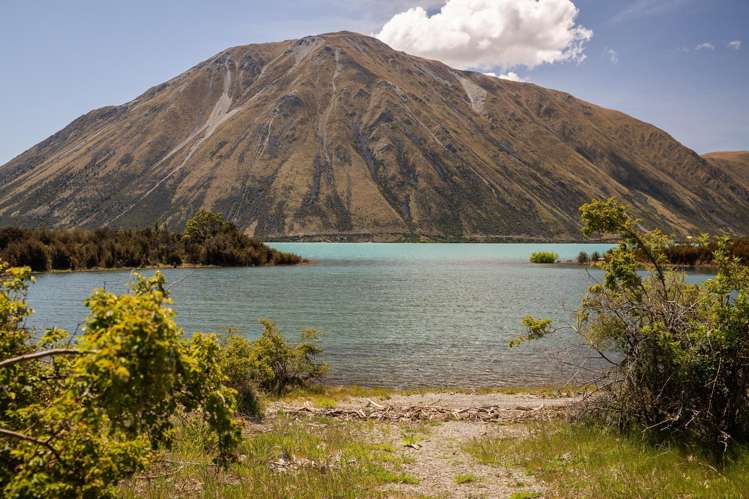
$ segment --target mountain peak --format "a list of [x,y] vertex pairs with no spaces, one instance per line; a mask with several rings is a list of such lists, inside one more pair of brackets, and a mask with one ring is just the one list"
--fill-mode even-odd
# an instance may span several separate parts
[[0,168],[0,221],[33,225],[90,226],[141,226],[163,223],[178,228],[200,207],[220,212],[251,234],[267,238],[391,239],[421,237],[460,239],[580,239],[577,207],[593,197],[617,196],[632,205],[634,212],[649,224],[677,233],[702,231],[749,232],[749,185],[745,177],[682,146],[663,131],[629,117],[535,85],[516,85],[398,52],[373,37],[339,31],[279,42],[232,47],[121,106],[105,108],[89,113]]

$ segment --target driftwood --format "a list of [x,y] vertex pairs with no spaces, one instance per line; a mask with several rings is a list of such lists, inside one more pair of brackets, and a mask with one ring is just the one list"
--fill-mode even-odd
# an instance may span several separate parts
[[372,407],[350,408],[317,408],[306,406],[279,406],[269,412],[279,415],[310,416],[321,416],[337,418],[348,420],[371,420],[387,422],[412,421],[433,421],[442,422],[449,421],[500,422],[507,423],[524,421],[532,419],[542,419],[563,414],[568,408],[564,406],[555,406],[519,407],[511,408],[496,406],[487,406],[456,409],[437,406],[384,406],[372,403]]

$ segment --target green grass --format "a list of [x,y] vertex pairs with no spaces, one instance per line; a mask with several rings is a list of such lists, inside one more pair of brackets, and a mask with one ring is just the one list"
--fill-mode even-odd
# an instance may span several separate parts
[[454,477],[454,482],[459,485],[471,483],[478,481],[478,477],[473,474],[468,473],[466,474],[459,474]]
[[539,498],[543,496],[543,494],[539,492],[514,492],[510,497],[510,499],[534,499]]
[[559,259],[559,255],[557,253],[553,252],[538,251],[531,254],[528,260],[532,263],[547,264],[553,264]]
[[[402,469],[409,459],[397,453],[391,444],[379,443],[372,436],[377,430],[371,422],[345,422],[327,418],[313,418],[297,421],[280,417],[270,424],[268,430],[247,434],[239,450],[240,460],[223,470],[210,464],[206,447],[211,445],[210,437],[203,424],[187,422],[181,423],[173,449],[165,453],[161,464],[155,464],[143,475],[125,482],[120,486],[119,495],[126,498],[220,497],[224,498],[267,497],[321,498],[336,497],[383,497],[387,495],[383,488],[386,484],[417,484],[419,480]],[[283,471],[279,471],[278,462],[294,463]]]
[[474,439],[464,448],[481,463],[500,466],[518,466],[543,481],[552,497],[679,497],[731,498],[749,497],[749,451],[741,453],[740,457],[720,471],[701,457],[684,450],[665,447],[655,448],[634,437],[622,437],[606,429],[560,423],[532,425],[529,436],[520,438]]

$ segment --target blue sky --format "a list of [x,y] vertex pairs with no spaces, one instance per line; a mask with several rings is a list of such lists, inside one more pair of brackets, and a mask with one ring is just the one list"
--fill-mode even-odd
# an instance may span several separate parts
[[[0,0],[0,164],[5,162],[93,108],[125,102],[229,46],[291,38],[343,29],[370,34],[379,32],[394,15],[421,4],[429,17],[436,15],[446,0],[301,0],[293,1],[189,0],[108,2],[83,0],[54,1]],[[660,127],[698,152],[749,149],[749,0],[553,0],[559,2],[573,2],[579,13],[574,23],[594,32],[583,48],[584,60],[507,67],[498,62],[496,68],[484,66],[483,71],[512,72],[543,86],[564,90],[591,102],[623,111]],[[509,3],[535,0],[495,0]]]

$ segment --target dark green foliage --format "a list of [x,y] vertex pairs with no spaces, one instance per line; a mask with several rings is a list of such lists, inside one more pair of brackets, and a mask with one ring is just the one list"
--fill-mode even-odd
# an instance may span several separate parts
[[138,268],[163,265],[178,266],[184,263],[199,265],[238,266],[285,265],[299,264],[302,260],[298,256],[277,251],[243,234],[233,225],[227,222],[219,215],[199,211],[196,222],[190,221],[185,235],[173,234],[164,229],[154,228],[135,230],[98,229],[94,230],[66,229],[32,229],[8,228],[0,229],[0,258],[15,266],[29,266],[35,271],[88,269],[95,268]]
[[[749,441],[749,268],[731,253],[732,244],[726,239],[699,238],[696,243],[712,253],[710,260],[716,263],[716,276],[700,284],[687,284],[684,274],[668,270],[668,249],[673,247],[673,241],[659,231],[644,231],[638,220],[630,218],[621,204],[610,198],[580,207],[585,235],[619,235],[621,242],[598,266],[604,271],[603,282],[590,286],[578,313],[578,323],[571,328],[613,366],[602,383],[603,396],[594,398],[591,416],[625,431],[634,430],[653,438],[676,437],[680,442],[697,442],[714,456],[722,459],[727,451]],[[524,319],[527,333],[521,340],[538,339],[556,331],[548,320]]]
[[229,329],[223,338],[222,347],[222,367],[227,379],[227,385],[237,391],[237,405],[239,413],[245,417],[259,419],[262,415],[262,407],[257,395],[257,385],[252,375],[252,367],[250,361],[253,350],[253,343],[240,336],[235,329]]
[[237,408],[238,413],[245,418],[258,420],[262,418],[263,408],[257,393],[257,388],[255,383],[248,378],[243,380],[237,380],[227,385],[236,390]]
[[582,251],[578,254],[577,261],[580,264],[584,264],[589,262],[590,258],[587,252],[583,251]]
[[187,222],[183,236],[185,240],[198,245],[202,244],[207,240],[223,233],[231,232],[234,226],[225,220],[222,215],[204,210],[200,210]]
[[188,221],[182,239],[187,262],[204,265],[237,266],[285,265],[301,263],[302,259],[295,255],[279,252],[271,249],[260,242],[256,241],[242,233],[232,224],[226,221],[221,215],[201,210],[192,218]]
[[[670,264],[685,266],[710,265],[715,264],[714,255],[718,245],[718,240],[711,240],[704,244],[695,242],[691,243],[675,244],[668,247],[665,251]],[[727,247],[728,252],[733,256],[739,257],[744,264],[749,264],[749,238],[735,240],[730,242]]]

